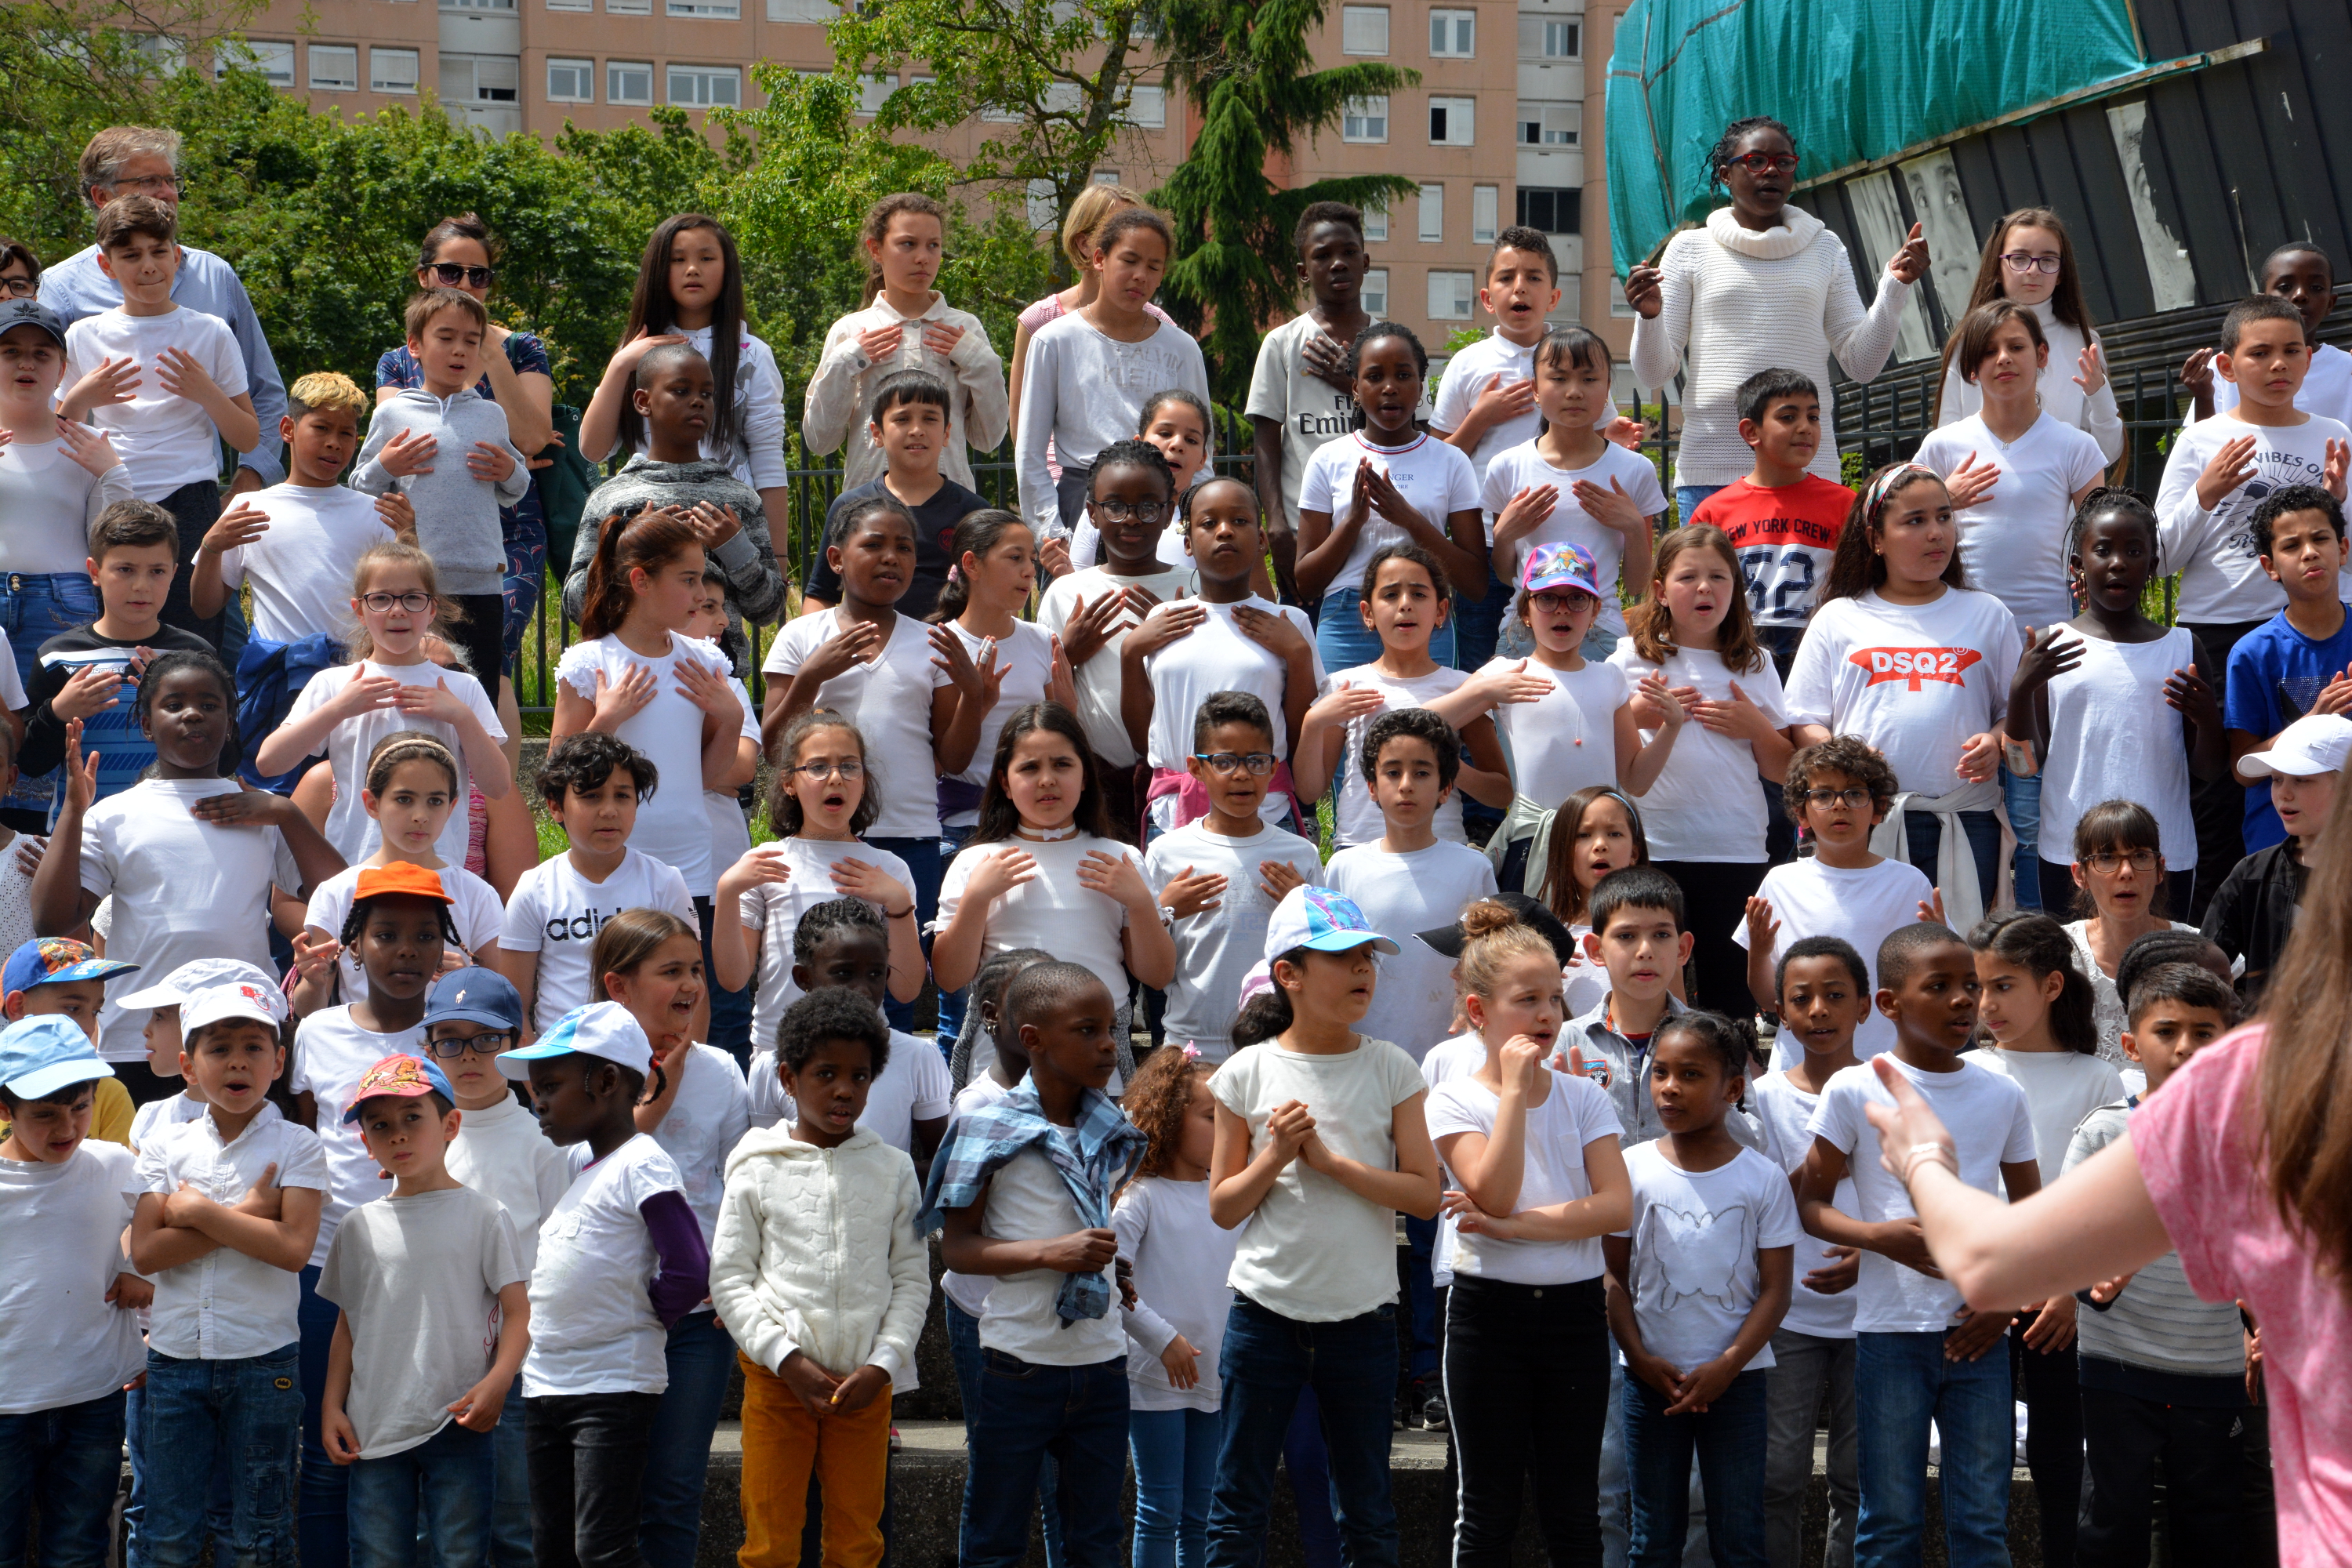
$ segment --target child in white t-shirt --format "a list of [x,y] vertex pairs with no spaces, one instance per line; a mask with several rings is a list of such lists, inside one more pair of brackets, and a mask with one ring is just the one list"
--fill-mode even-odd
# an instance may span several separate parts
[[1028,525],[1009,511],[987,510],[968,514],[957,524],[949,550],[955,565],[932,616],[954,640],[934,642],[948,680],[933,691],[933,731],[943,845],[959,846],[970,837],[1004,723],[1017,709],[1050,699],[1075,709],[1078,699],[1059,637],[1024,617],[1035,579],[1034,541]]

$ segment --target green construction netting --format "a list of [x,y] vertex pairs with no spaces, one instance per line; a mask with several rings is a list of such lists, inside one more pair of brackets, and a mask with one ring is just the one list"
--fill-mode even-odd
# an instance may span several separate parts
[[1790,126],[1801,160],[1799,180],[1875,158],[2143,68],[2126,0],[1635,0],[1617,26],[1608,78],[1606,130],[1613,270],[1621,278],[1683,221],[1698,219],[1725,198],[1708,184],[1704,157],[1731,120],[1767,113]]

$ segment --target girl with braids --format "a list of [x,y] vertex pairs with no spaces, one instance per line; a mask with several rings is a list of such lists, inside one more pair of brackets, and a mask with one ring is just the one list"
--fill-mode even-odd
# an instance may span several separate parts
[[293,939],[299,981],[291,993],[295,1014],[305,1016],[334,1002],[356,1003],[368,995],[366,973],[342,934],[361,876],[373,868],[407,864],[433,872],[450,901],[453,968],[470,962],[486,965],[496,953],[505,910],[495,890],[480,877],[439,857],[435,848],[442,828],[459,804],[458,764],[446,745],[435,736],[408,730],[389,735],[371,752],[360,796],[363,811],[378,826],[382,840],[373,856],[322,883],[310,899],[302,931]]
[[[1635,267],[1625,279],[1625,298],[1636,315],[1631,354],[1635,379],[1641,386],[1665,387],[1690,364],[1683,396],[1684,424],[1675,478],[1678,510],[1685,520],[1712,492],[1748,474],[1753,456],[1738,433],[1737,389],[1749,375],[1770,367],[1792,368],[1828,388],[1831,353],[1847,375],[1865,383],[1878,373],[1893,350],[1911,287],[1927,268],[1928,251],[1916,223],[1881,275],[1867,309],[1859,297],[1847,251],[1818,217],[1787,205],[1801,160],[1788,128],[1769,117],[1736,120],[1707,154],[1711,181],[1728,189],[1729,204],[1712,212],[1702,228],[1675,234],[1654,263]],[[1821,440],[1810,471],[1829,481],[1838,479],[1838,447],[1830,411],[1824,407]]]
[[2077,824],[2102,803],[2137,802],[2153,816],[2160,836],[2156,860],[2137,867],[2142,911],[2167,866],[2179,868],[2168,903],[2186,911],[2197,855],[2190,782],[2227,778],[2229,755],[2219,697],[2220,671],[2189,628],[2160,626],[2141,611],[2142,594],[2159,568],[2157,518],[2146,500],[2125,489],[2095,489],[2074,510],[2063,538],[2065,567],[2084,603],[2083,614],[2033,634],[2022,650],[2011,689],[2009,731],[2042,757],[2042,880],[2044,908],[2062,908],[2071,887],[2091,887],[2078,854],[2071,870],[2049,852],[2074,847]]
[[1966,587],[1949,493],[1935,472],[1910,463],[1882,468],[1867,481],[1842,532],[1825,586],[1787,683],[1787,710],[1800,749],[1851,733],[1878,752],[1894,770],[1898,791],[1870,842],[1876,854],[1906,856],[1939,889],[1949,921],[1964,930],[1997,901],[2000,790],[1994,779],[2019,646],[2014,617],[1999,599]]
[[967,447],[992,454],[1003,440],[1010,415],[1003,364],[977,316],[950,307],[934,285],[943,264],[947,210],[929,195],[904,191],[884,196],[870,208],[860,231],[867,263],[863,309],[838,318],[829,328],[806,392],[803,438],[812,453],[829,453],[847,442],[841,489],[845,493],[879,479],[887,463],[866,416],[881,380],[899,371],[920,370],[938,376],[950,389],[945,447],[939,458],[940,472],[969,491],[975,484]]
[[[2042,413],[2093,437],[2105,462],[2112,462],[2124,452],[2125,429],[2084,294],[2079,265],[2063,219],[2048,207],[2027,207],[2004,215],[1989,232],[1964,314],[1996,301],[2007,301],[2032,314],[2050,353],[2035,381]],[[1938,393],[1935,422],[1940,426],[1959,421],[1980,409],[1983,393],[1955,362],[1959,334],[1956,331],[1944,349],[1945,375]]]

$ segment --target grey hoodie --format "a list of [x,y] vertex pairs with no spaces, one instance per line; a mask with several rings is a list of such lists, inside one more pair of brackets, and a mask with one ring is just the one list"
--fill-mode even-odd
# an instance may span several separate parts
[[[376,496],[398,489],[415,507],[417,543],[435,560],[441,592],[454,597],[502,593],[507,556],[498,509],[520,503],[530,482],[525,458],[512,447],[504,411],[469,387],[446,398],[417,389],[404,389],[377,407],[351,482],[353,489]],[[383,447],[403,429],[434,437],[437,444],[430,472],[394,478],[376,460]],[[515,460],[508,479],[495,483],[475,479],[466,462],[478,441],[504,447]]]
[[744,626],[774,623],[785,603],[785,582],[774,554],[770,526],[759,492],[739,479],[724,463],[705,459],[686,463],[659,462],[640,454],[631,458],[620,472],[600,484],[587,498],[563,594],[564,614],[576,625],[584,605],[586,582],[604,526],[614,519],[628,519],[651,506],[689,506],[701,501],[735,509],[741,531],[709,553],[726,579],[729,633],[721,641],[740,679],[748,676],[750,646]]

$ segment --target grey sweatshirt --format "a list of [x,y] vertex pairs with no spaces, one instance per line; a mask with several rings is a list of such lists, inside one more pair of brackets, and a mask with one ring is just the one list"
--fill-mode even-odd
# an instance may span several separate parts
[[735,509],[741,531],[709,552],[727,580],[728,635],[721,641],[740,679],[748,676],[749,647],[743,625],[773,623],[785,603],[785,579],[776,562],[769,524],[759,492],[739,479],[726,464],[705,459],[688,463],[658,462],[641,454],[631,458],[620,473],[600,484],[587,498],[563,594],[564,613],[576,626],[583,606],[588,573],[605,525],[657,505],[689,506],[698,502]]
[[[350,484],[365,494],[381,495],[398,489],[415,508],[417,542],[435,561],[441,592],[456,597],[502,593],[507,561],[499,507],[519,504],[530,487],[527,461],[511,445],[505,412],[469,387],[446,399],[420,389],[404,389],[377,407]],[[376,460],[381,450],[403,429],[434,437],[437,444],[430,472],[394,478]],[[496,483],[475,479],[466,462],[478,441],[505,448],[515,461],[508,479]]]

